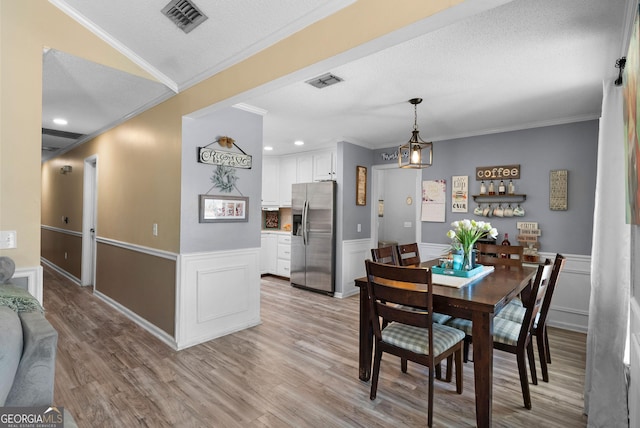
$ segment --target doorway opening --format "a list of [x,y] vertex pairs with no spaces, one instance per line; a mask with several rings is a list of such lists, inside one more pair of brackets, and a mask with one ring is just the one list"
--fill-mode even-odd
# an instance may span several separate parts
[[373,165],[372,170],[372,190],[373,200],[371,216],[372,231],[371,236],[371,247],[375,248],[384,245],[404,244],[414,242],[421,243],[421,223],[420,218],[422,170],[416,169],[402,169],[393,164]]
[[82,232],[82,253],[81,286],[93,286],[95,289],[96,239],[97,199],[97,171],[98,159],[96,155],[84,159],[83,192],[83,209]]

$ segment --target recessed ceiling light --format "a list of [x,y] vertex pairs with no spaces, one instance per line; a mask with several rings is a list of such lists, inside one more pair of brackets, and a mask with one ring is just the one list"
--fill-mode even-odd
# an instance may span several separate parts
[[56,118],[52,120],[54,121],[53,122],[58,125],[67,125],[68,123],[69,122],[65,119],[61,118]]
[[304,145],[304,141],[300,140],[298,140],[294,142],[295,145],[300,146]]
[[264,150],[267,151],[272,151],[273,149],[273,147],[271,146],[264,146]]

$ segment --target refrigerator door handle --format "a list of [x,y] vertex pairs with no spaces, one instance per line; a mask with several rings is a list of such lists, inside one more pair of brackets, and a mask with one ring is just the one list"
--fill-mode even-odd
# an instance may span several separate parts
[[308,222],[307,220],[308,212],[308,204],[309,204],[308,200],[305,200],[304,203],[303,208],[302,223],[302,227],[303,243],[305,246],[308,245],[308,230],[307,226]]

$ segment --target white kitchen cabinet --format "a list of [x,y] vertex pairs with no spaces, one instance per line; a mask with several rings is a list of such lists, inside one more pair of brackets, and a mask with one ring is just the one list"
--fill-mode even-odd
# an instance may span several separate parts
[[297,158],[294,156],[286,156],[280,158],[279,167],[279,192],[280,206],[291,206],[292,188],[292,184],[296,183],[297,179]]
[[280,202],[279,195],[279,159],[275,157],[263,157],[262,174],[262,206],[278,206]]
[[276,273],[277,269],[278,249],[278,234],[262,233],[261,238],[260,267],[260,273],[263,274]]
[[291,235],[278,235],[277,254],[277,260],[276,273],[277,275],[289,278],[290,276],[291,245]]
[[330,151],[324,151],[312,154],[313,166],[313,181],[332,180],[336,180],[336,152],[332,150]]
[[296,183],[308,183],[313,181],[313,157],[310,155],[299,155],[297,158],[297,168]]

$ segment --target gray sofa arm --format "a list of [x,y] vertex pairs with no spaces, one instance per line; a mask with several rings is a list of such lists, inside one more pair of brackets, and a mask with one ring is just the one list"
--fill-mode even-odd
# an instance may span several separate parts
[[24,345],[22,357],[15,376],[13,385],[7,397],[5,405],[17,407],[28,406],[50,406],[53,402],[56,350],[58,333],[46,319],[42,313],[37,312],[24,312],[18,313],[22,323]]

